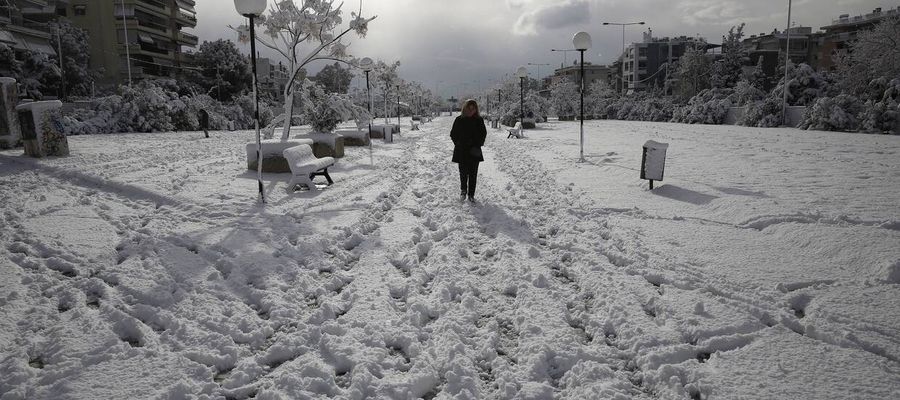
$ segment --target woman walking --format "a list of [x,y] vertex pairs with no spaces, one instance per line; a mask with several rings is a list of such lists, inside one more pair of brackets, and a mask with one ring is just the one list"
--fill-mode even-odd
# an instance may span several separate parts
[[484,144],[487,133],[483,119],[480,115],[477,102],[471,99],[463,104],[461,115],[456,118],[451,129],[451,138],[454,144],[454,148],[452,161],[459,164],[461,185],[460,200],[468,199],[471,203],[476,201],[474,197],[477,183],[478,164],[484,160],[481,148]]

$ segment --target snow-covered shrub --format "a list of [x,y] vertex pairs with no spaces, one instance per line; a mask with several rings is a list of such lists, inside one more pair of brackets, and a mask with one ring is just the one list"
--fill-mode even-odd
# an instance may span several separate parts
[[748,80],[738,82],[731,97],[732,105],[738,107],[745,106],[752,103],[760,101],[766,98],[767,93],[759,88],[758,84]]
[[705,89],[689,100],[687,105],[676,108],[671,122],[677,122],[695,124],[723,124],[729,108],[732,106],[732,98],[734,91],[730,89],[713,88],[711,89]]
[[[804,63],[788,68],[788,82],[787,80],[788,94],[787,99],[788,105],[799,106],[807,106],[813,104],[817,98],[832,95],[836,95],[835,90],[829,77],[816,71],[810,66]],[[769,96],[781,99],[784,93],[785,81],[783,77],[782,78]]]
[[[643,121],[666,122],[671,120],[674,112],[675,106],[671,99],[663,96],[657,96],[650,93],[640,93],[633,96],[625,96],[617,99],[615,118],[621,120]],[[607,111],[608,115],[612,115],[611,110],[608,106]]]
[[551,87],[551,112],[558,117],[563,118],[576,116],[580,111],[580,102],[578,86],[573,82],[566,80],[557,83]]
[[365,118],[364,114],[368,114],[365,110],[353,103],[349,95],[337,93],[326,93],[322,86],[316,85],[310,92],[310,100],[304,104],[304,116],[309,122],[314,132],[325,133],[331,133],[341,122],[351,120],[361,120]]
[[805,110],[799,128],[811,130],[842,131],[856,131],[859,127],[859,122],[857,116],[862,110],[862,103],[855,96],[844,94],[833,97],[823,97],[816,99],[813,105]]
[[782,101],[774,97],[770,96],[762,100],[747,105],[747,109],[742,118],[737,121],[738,125],[757,127],[776,127],[781,126],[783,119]]
[[900,78],[894,79],[887,82],[887,78],[879,78],[871,82],[869,86],[872,93],[864,105],[864,109],[860,116],[860,129],[866,132],[873,133],[887,133],[892,132],[897,133],[896,130],[900,121]]

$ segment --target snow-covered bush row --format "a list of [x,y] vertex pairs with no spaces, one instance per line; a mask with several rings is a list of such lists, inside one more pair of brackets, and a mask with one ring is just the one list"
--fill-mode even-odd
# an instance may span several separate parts
[[872,133],[888,133],[896,130],[900,108],[900,79],[894,79],[888,82],[884,77],[873,81],[869,84],[867,95],[869,100],[864,101],[855,96],[843,93],[833,97],[820,97],[804,114],[799,127],[803,129],[838,131],[862,131]]
[[[234,102],[225,104],[219,102],[207,95],[181,96],[172,90],[172,82],[147,80],[139,83],[133,87],[121,86],[116,94],[95,99],[87,109],[77,109],[70,113],[59,116],[59,123],[66,135],[103,134],[129,132],[162,132],[200,129],[199,114],[201,109],[207,110],[210,117],[210,129],[218,130],[233,129],[246,129],[253,126],[254,104],[253,98],[248,95],[238,96]],[[263,125],[272,119],[272,109],[261,101],[260,106],[260,115]]]
[[723,124],[729,108],[733,105],[732,98],[734,94],[734,90],[726,88],[713,88],[703,90],[689,100],[687,105],[675,109],[673,115],[672,122],[688,123],[693,124]]

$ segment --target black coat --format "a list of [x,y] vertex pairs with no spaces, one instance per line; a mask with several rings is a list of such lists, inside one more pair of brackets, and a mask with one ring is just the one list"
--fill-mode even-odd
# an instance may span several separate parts
[[480,162],[484,160],[479,151],[477,156],[472,156],[472,149],[482,147],[486,139],[487,133],[484,121],[480,116],[470,117],[458,116],[455,120],[451,132],[451,138],[454,144],[454,148],[452,161],[456,163],[465,163]]

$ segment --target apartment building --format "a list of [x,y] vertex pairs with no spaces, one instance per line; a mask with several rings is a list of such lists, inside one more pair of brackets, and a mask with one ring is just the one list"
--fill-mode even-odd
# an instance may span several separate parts
[[257,80],[259,87],[260,93],[267,93],[271,95],[273,99],[280,101],[284,99],[284,88],[289,78],[289,74],[287,66],[280,62],[274,64],[273,60],[266,58],[257,58]]
[[856,40],[859,32],[873,29],[876,24],[889,17],[900,17],[900,5],[896,8],[884,11],[880,8],[876,8],[870,13],[852,17],[848,14],[844,14],[835,19],[828,25],[820,28],[823,32],[818,35],[812,44],[814,56],[811,65],[818,70],[833,70],[836,66],[834,61],[836,56],[846,55],[849,50],[850,43]]
[[704,46],[707,51],[721,46],[710,44],[698,38],[683,36],[671,38],[667,37],[659,38],[654,37],[649,33],[644,33],[643,41],[639,43],[633,43],[626,48],[622,62],[622,94],[631,94],[635,92],[645,91],[653,87],[671,89],[668,81],[675,72],[675,63],[693,46]]
[[70,3],[66,11],[67,17],[77,26],[88,31],[90,38],[91,67],[101,73],[100,83],[108,85],[127,83],[129,78],[136,80],[147,78],[172,76],[178,69],[192,67],[189,51],[198,44],[198,37],[185,31],[195,27],[197,23],[194,0],[68,0]]
[[68,5],[68,0],[0,0],[0,42],[10,47],[20,54],[28,51],[44,53],[51,56],[56,57],[56,51],[51,45],[51,36],[56,34],[50,27],[48,23],[55,21],[61,15],[65,15],[65,10]]
[[[550,85],[552,86],[560,82],[569,81],[577,85],[580,81],[580,64],[562,67],[554,71],[554,75],[550,76]],[[596,65],[587,62],[584,64],[585,84],[588,88],[596,81],[607,81],[610,73],[610,67],[602,65]]]

